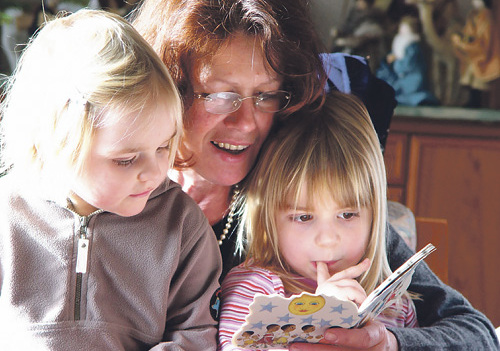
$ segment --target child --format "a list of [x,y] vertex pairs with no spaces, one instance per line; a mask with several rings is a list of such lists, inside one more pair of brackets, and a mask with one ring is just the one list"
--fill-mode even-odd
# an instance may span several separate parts
[[216,346],[216,324],[210,310],[211,298],[217,288],[221,265],[218,247],[207,221],[198,207],[177,185],[166,178],[182,133],[182,106],[175,87],[165,67],[151,48],[133,28],[119,16],[101,11],[83,10],[64,18],[59,18],[45,25],[28,46],[10,83],[1,109],[5,167],[10,169],[0,182],[0,349],[67,350],[143,350],[152,348],[166,350],[214,350]]
[[379,67],[376,72],[376,76],[390,84],[394,88],[396,95],[396,99],[400,104],[409,106],[426,105],[434,105],[438,104],[438,100],[431,92],[428,87],[427,68],[422,49],[420,23],[418,18],[410,16],[405,16],[400,20],[398,32],[395,36],[392,43],[392,50],[385,60],[382,60]]
[[[321,111],[309,114],[297,114],[284,122],[277,134],[273,136],[245,186],[246,200],[244,206],[244,231],[247,236],[247,259],[243,264],[231,270],[223,282],[221,296],[222,304],[219,331],[220,349],[232,350],[231,337],[244,321],[255,293],[272,294],[277,293],[287,297],[304,292],[331,295],[360,304],[390,273],[385,247],[386,213],[386,175],[380,145],[365,108],[355,97],[332,92]],[[416,318],[412,301],[406,292],[398,303],[378,317],[388,326],[411,327],[416,326]]]

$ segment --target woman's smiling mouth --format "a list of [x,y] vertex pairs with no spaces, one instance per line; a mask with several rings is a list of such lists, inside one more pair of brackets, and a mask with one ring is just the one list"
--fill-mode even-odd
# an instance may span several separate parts
[[236,155],[242,152],[250,146],[251,145],[237,145],[212,141],[210,142],[217,148],[223,151],[231,153]]

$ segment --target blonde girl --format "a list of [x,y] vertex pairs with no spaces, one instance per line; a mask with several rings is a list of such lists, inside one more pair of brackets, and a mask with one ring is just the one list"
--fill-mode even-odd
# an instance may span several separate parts
[[[350,300],[359,305],[391,272],[387,261],[385,245],[386,219],[386,174],[380,145],[366,109],[355,97],[334,92],[327,97],[326,103],[319,112],[299,113],[284,121],[276,134],[272,136],[254,171],[245,183],[244,230],[247,241],[241,244],[247,248],[247,261],[230,272],[222,284],[222,305],[220,327],[220,343],[222,349],[231,349],[230,338],[244,320],[254,293],[291,295],[303,292],[320,293]],[[416,321],[413,304],[405,294],[398,305],[381,316],[385,324],[391,326],[416,326]]]
[[7,175],[0,178],[0,323],[0,349],[74,350],[83,348],[97,350],[191,349],[204,350],[215,349],[216,323],[210,312],[210,299],[217,288],[221,265],[216,240],[202,212],[177,184],[169,181],[166,174],[173,161],[182,132],[182,105],[170,75],[152,49],[130,24],[120,17],[103,11],[81,10],[74,14],[56,19],[43,27],[29,44],[6,88],[1,109],[2,166]]

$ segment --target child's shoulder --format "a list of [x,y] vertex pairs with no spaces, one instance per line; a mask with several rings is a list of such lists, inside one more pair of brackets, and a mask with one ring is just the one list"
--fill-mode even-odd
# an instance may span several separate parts
[[276,277],[277,277],[277,274],[270,270],[262,267],[257,266],[250,262],[249,263],[245,262],[231,269],[231,271],[227,274],[249,275],[257,275],[271,279],[271,278]]
[[253,287],[258,290],[263,289],[262,293],[279,292],[283,290],[283,285],[282,281],[276,273],[270,270],[247,263],[244,263],[231,269],[223,281],[223,288],[229,288],[233,285],[239,286],[248,285]]
[[10,174],[6,174],[8,175],[1,176],[0,179],[0,198],[5,200],[6,199],[14,197],[18,197],[20,196],[21,184],[20,184],[16,181],[16,177]]
[[1,177],[0,178],[0,211],[2,219],[12,218],[10,216],[20,216],[20,218],[24,218],[26,216],[31,216],[38,211],[45,209],[46,201],[40,201],[41,199],[30,184],[24,184],[17,179],[19,178],[10,173]]
[[192,198],[183,191],[179,184],[167,178],[158,188],[154,190],[148,202],[148,206],[154,209],[155,212],[162,213],[173,216],[181,222],[188,217],[191,222],[197,221],[200,222],[205,222],[205,217],[200,208]]

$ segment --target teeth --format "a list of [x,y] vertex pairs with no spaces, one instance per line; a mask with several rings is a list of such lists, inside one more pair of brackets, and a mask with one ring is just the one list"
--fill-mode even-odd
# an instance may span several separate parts
[[240,151],[245,149],[249,146],[247,145],[234,145],[227,143],[217,143],[217,145],[221,148],[230,150],[235,151]]

